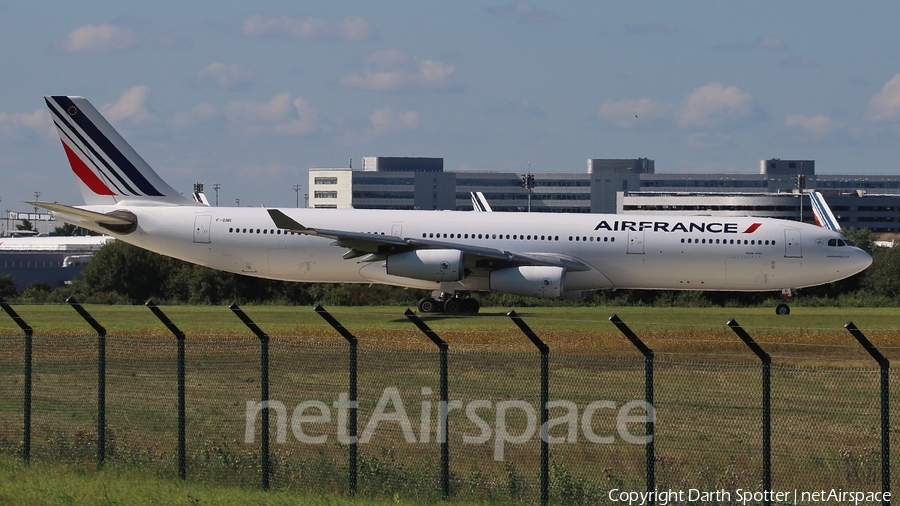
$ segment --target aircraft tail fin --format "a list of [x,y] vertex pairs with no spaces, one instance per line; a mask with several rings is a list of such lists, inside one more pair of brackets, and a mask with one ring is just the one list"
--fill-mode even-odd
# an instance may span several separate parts
[[111,205],[124,200],[153,202],[163,204],[192,206],[198,204],[176,191],[162,180],[88,100],[74,96],[44,96],[70,165],[78,180],[86,204]]
[[482,192],[470,192],[471,197],[473,206],[473,210],[479,212],[493,212],[491,207]]
[[812,207],[816,221],[821,227],[834,231],[840,231],[840,226],[835,216],[825,201],[823,195],[819,192],[814,191],[809,194],[810,196]]

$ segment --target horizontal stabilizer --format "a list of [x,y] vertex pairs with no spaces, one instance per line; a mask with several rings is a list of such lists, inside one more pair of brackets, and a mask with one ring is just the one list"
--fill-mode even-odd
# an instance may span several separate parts
[[30,205],[37,206],[62,215],[63,221],[72,222],[73,220],[69,219],[65,219],[66,216],[77,219],[79,223],[73,223],[84,227],[86,223],[93,223],[109,231],[125,234],[133,232],[137,226],[137,217],[131,212],[124,210],[117,210],[107,214],[87,210],[61,204],[41,202],[26,202]]

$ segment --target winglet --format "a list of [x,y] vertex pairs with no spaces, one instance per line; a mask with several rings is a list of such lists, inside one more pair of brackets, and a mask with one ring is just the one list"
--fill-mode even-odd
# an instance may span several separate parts
[[276,227],[296,232],[307,233],[312,230],[297,222],[279,210],[275,209],[268,209],[267,211],[272,219]]
[[825,201],[823,195],[819,192],[814,191],[809,194],[816,222],[822,227],[834,231],[840,231],[841,228],[835,216]]

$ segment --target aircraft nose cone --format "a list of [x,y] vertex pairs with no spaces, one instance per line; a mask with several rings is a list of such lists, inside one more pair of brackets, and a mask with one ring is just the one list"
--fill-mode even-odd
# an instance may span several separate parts
[[856,253],[853,257],[854,263],[854,274],[862,271],[869,267],[873,262],[872,256],[865,251],[859,248],[854,248]]

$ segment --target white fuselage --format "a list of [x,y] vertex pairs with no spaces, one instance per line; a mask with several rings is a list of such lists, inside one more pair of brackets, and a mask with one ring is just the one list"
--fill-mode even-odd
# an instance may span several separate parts
[[[817,285],[842,279],[867,268],[872,257],[858,248],[845,244],[841,234],[808,224],[773,219],[696,216],[677,216],[425,211],[279,209],[305,227],[424,239],[524,253],[549,253],[566,255],[587,264],[589,269],[566,273],[565,291],[609,289],[667,289],[761,291]],[[347,248],[332,245],[331,239],[277,230],[265,208],[231,208],[168,206],[137,207],[122,205],[83,207],[101,213],[125,208],[139,218],[136,231],[126,235],[112,234],[128,243],[175,258],[221,270],[279,280],[337,283],[381,283],[429,289],[489,290],[487,271],[467,263],[468,276],[448,287],[437,282],[387,275],[383,260],[342,259]],[[82,221],[88,228],[103,230]]]

